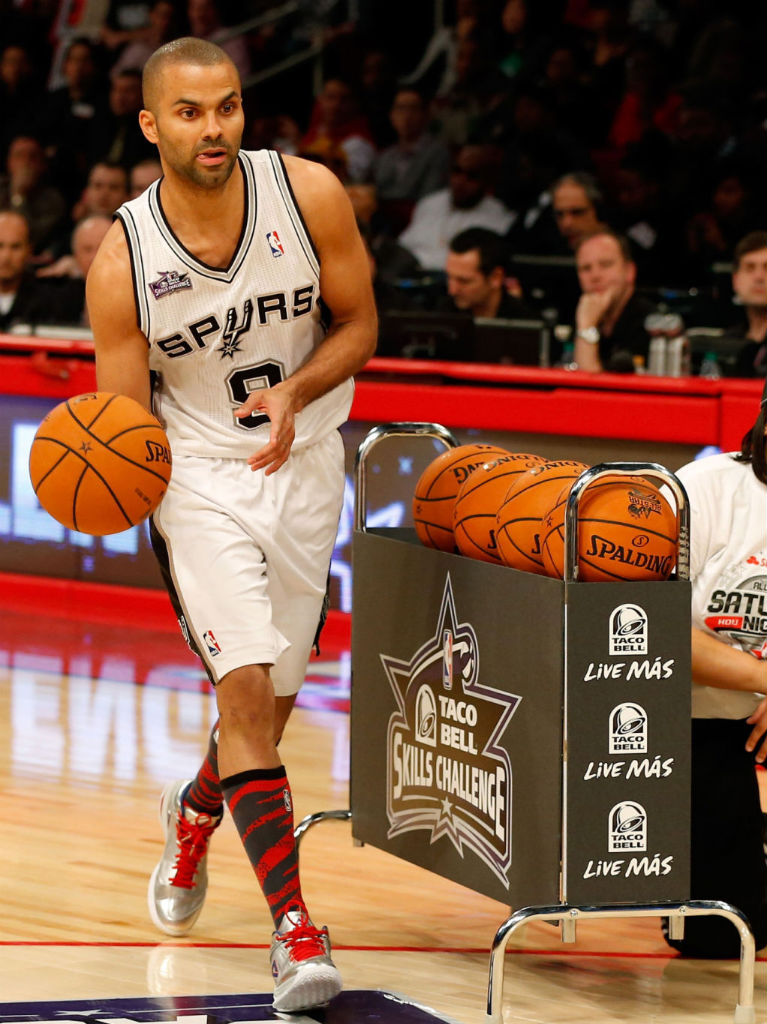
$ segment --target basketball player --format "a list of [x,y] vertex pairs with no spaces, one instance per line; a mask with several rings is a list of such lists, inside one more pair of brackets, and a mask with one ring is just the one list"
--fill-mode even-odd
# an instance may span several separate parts
[[198,777],[166,786],[160,806],[167,846],[149,884],[149,909],[154,922],[171,936],[187,933],[200,913],[205,893],[207,843],[228,805],[275,922],[271,955],[275,1009],[295,1012],[324,1004],[341,989],[341,978],[330,957],[327,930],[314,927],[302,897],[294,838],[290,788],[276,746],[300,686],[323,611],[327,577],[342,502],[344,467],[339,425],[348,417],[355,374],[375,350],[376,318],[365,251],[342,185],[326,167],[266,151],[240,152],[243,116],[239,75],[227,54],[210,42],[184,37],[157,49],[144,67],[141,130],[158,147],[164,177],[120,209],[88,276],[88,302],[95,341],[98,388],[130,395],[157,414],[168,432],[174,463],[170,487],[151,524],[152,538],[183,632],[202,659],[215,688],[220,719]]

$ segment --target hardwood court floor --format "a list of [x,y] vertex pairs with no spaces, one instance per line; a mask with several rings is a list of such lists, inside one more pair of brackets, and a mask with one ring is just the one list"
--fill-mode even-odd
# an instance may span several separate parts
[[[271,991],[266,950],[271,924],[229,818],[212,842],[209,897],[195,931],[185,939],[165,942],[149,921],[145,899],[147,881],[161,848],[156,805],[164,782],[194,772],[205,748],[215,705],[196,663],[176,636],[173,622],[150,600],[143,615],[116,612],[102,593],[87,600],[61,589],[48,610],[38,608],[39,595],[4,582],[0,649],[0,725],[3,837],[0,860],[0,1003],[149,995],[213,995]],[[484,1023],[489,947],[506,907],[370,847],[353,847],[349,822],[327,822],[308,830],[300,847],[304,893],[316,921],[329,924],[346,986],[398,992],[462,1024]],[[715,1024],[732,1020],[737,994],[737,964],[683,961],[669,954],[655,920],[581,923],[576,944],[563,946],[556,931],[544,924],[530,924],[512,938],[505,968],[504,1022],[592,1024],[617,1021],[668,1024]],[[291,777],[297,816],[348,805],[348,716],[344,710],[349,658],[343,631],[330,636],[324,659],[312,666],[312,683],[292,719],[281,749]],[[767,1023],[767,960],[763,953],[756,969],[757,1023]]]

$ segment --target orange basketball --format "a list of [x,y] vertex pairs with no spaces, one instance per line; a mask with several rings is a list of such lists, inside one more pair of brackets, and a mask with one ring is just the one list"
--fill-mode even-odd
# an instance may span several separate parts
[[[653,482],[637,477],[610,475],[589,484],[580,498],[578,513],[578,580],[588,582],[623,580],[666,580],[675,566],[678,530],[676,514]],[[543,563],[548,573],[559,577],[563,575],[564,553],[564,517],[568,494],[560,496],[544,518]]]
[[500,563],[501,559],[496,542],[496,518],[499,507],[513,482],[533,466],[545,463],[546,459],[537,455],[522,453],[509,453],[479,467],[461,484],[455,501],[453,513],[453,528],[456,546],[462,554],[482,560]]
[[544,574],[541,549],[541,520],[565,486],[569,489],[580,474],[588,468],[587,464],[574,460],[551,460],[535,466],[519,477],[509,489],[497,513],[496,540],[502,563],[515,568]]
[[171,472],[171,453],[167,438],[159,422],[136,401],[124,395],[97,392],[79,395],[56,406],[40,424],[31,447],[29,467],[31,481],[38,499],[51,516],[68,528],[93,535],[104,535],[120,532],[144,520],[157,506],[165,493]]
[[508,453],[506,449],[491,444],[466,444],[446,450],[429,463],[417,482],[413,502],[413,516],[416,532],[421,542],[427,546],[450,552],[456,550],[453,532],[453,508],[460,485],[477,467]]

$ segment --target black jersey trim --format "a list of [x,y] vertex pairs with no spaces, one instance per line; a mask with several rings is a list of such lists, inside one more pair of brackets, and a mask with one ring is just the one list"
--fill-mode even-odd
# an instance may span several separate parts
[[[320,266],[320,259],[319,254],[300,207],[296,199],[294,191],[281,153],[274,151],[280,166],[286,187],[293,207],[302,227],[305,236],[311,249],[316,264],[319,269]],[[276,171],[274,176],[277,178]],[[307,259],[310,259],[307,253]]]
[[154,196],[156,207],[150,202],[149,207],[156,226],[179,259],[201,276],[226,283],[232,283],[246,257],[255,229],[257,210],[257,199],[255,181],[250,163],[239,154],[237,160],[243,175],[244,191],[244,207],[241,231],[231,260],[225,268],[212,266],[199,259],[185,247],[173,230],[166,216],[162,203],[159,186]]
[[[137,326],[142,333],[149,337],[149,310],[143,290],[139,283],[139,271],[136,263],[142,264],[140,273],[142,282],[146,281],[143,265],[143,261],[133,216],[127,209],[122,208],[115,212],[115,217],[122,226],[129,253]],[[136,242],[135,247],[131,236],[135,237]]]

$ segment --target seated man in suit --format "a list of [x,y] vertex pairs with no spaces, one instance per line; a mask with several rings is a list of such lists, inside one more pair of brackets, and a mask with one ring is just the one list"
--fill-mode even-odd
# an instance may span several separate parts
[[64,288],[52,278],[37,278],[29,268],[32,253],[28,222],[23,215],[15,211],[0,211],[0,331],[7,331],[15,324],[46,324],[79,325],[84,303],[84,282],[69,280]]

